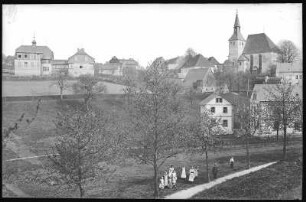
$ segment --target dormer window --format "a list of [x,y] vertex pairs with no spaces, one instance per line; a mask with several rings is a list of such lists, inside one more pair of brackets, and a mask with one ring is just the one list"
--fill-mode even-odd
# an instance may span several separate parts
[[222,103],[222,98],[216,98],[216,103]]
[[21,58],[21,55],[18,55],[18,58]]
[[84,68],[82,67],[84,66],[80,66],[80,69]]
[[27,58],[27,55],[24,55],[25,58]]

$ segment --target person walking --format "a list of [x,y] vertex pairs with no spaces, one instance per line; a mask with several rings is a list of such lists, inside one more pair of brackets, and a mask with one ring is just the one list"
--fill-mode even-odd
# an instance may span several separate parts
[[213,167],[212,170],[213,175],[214,179],[217,179],[218,169],[217,163],[215,162]]
[[182,179],[186,179],[186,172],[185,167],[182,167],[181,177]]
[[231,168],[233,169],[234,167],[234,159],[235,158],[231,157],[229,163]]

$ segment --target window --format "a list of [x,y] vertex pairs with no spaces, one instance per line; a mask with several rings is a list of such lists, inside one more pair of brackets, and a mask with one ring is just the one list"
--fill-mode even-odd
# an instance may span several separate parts
[[27,67],[28,63],[29,62],[24,62],[24,66]]
[[228,108],[227,107],[223,107],[223,113],[228,113]]
[[296,75],[296,79],[298,79],[298,75]]
[[222,98],[216,98],[216,103],[222,103]]
[[228,127],[228,120],[223,120],[222,126],[224,127]]
[[27,55],[25,53],[24,57],[27,58]]
[[49,67],[43,67],[43,71],[49,71]]
[[215,113],[215,107],[211,107],[211,113]]
[[300,75],[299,78],[302,79],[302,75]]
[[80,69],[84,68],[82,67],[84,66],[80,66]]

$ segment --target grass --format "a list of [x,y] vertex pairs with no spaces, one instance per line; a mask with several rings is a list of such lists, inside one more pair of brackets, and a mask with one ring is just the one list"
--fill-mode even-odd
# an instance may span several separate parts
[[[86,188],[86,197],[91,198],[153,198],[153,179],[153,167],[137,163],[132,159],[127,158],[117,169],[115,173],[109,175],[96,178],[93,183],[88,184]],[[56,135],[53,121],[56,115],[56,110],[58,106],[56,101],[43,101],[37,119],[27,128],[22,127],[16,134],[29,151],[37,155],[41,155],[45,154],[45,150],[49,146]],[[20,160],[22,161],[8,162],[5,163],[5,169],[11,173],[10,178],[6,179],[9,183],[13,183],[26,193],[34,197],[78,197],[78,191],[68,191],[55,194],[55,188],[46,184],[44,185],[38,184],[33,181],[26,180],[26,176],[31,176],[31,173],[43,168],[41,166],[32,164],[28,161]],[[209,158],[210,170],[214,160],[218,160],[220,170],[218,175],[220,177],[236,171],[246,169],[245,152],[243,145],[238,145],[224,148],[216,152],[215,154],[211,152]],[[200,167],[199,175],[193,184],[178,179],[178,190],[186,189],[195,185],[207,182],[204,156],[197,154],[181,154],[174,158],[168,160],[160,170],[163,171],[173,164],[178,172],[180,167],[185,165],[188,170],[191,165]],[[251,167],[280,159],[282,152],[282,141],[278,143],[270,143],[255,145],[250,145],[251,161]],[[18,119],[23,112],[31,114],[33,108],[35,108],[36,102],[22,102],[18,103],[7,103],[3,104],[3,126],[6,127],[14,121]],[[95,103],[100,103],[102,108],[111,109],[116,108],[116,113],[121,113],[123,109],[123,104],[122,97],[118,96],[112,97],[106,96],[98,99]],[[289,142],[288,151],[290,155],[295,152],[301,150],[302,145],[301,141],[293,141]],[[10,150],[4,148],[3,153],[4,159],[16,158],[18,155]],[[235,170],[230,169],[227,163],[230,156],[234,156],[235,160]],[[161,197],[175,192],[177,190],[169,189],[161,191]],[[107,182],[106,177],[110,177]],[[291,193],[287,193],[287,198],[290,194]],[[38,159],[42,161],[43,157]]]
[[[274,199],[294,199],[301,198],[302,170],[302,166],[297,164],[296,160],[302,156],[302,151],[300,150],[290,149],[288,152],[288,161],[281,161],[271,166],[259,171],[237,178],[235,178],[210,189],[194,196],[193,199],[228,199],[232,200],[237,199],[247,199],[251,200],[258,199],[265,199],[269,200]],[[267,155],[262,156],[260,155],[255,158],[258,159],[267,159]],[[273,157],[278,158],[280,154],[278,152],[273,153]]]

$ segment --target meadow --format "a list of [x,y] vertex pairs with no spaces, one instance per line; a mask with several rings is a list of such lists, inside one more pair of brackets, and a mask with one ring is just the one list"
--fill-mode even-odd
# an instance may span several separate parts
[[[36,178],[41,172],[43,174],[45,157],[7,162],[4,160],[20,157],[25,157],[33,155],[41,155],[46,154],[46,150],[52,145],[56,136],[55,130],[53,122],[56,116],[56,110],[58,107],[58,101],[43,101],[40,110],[36,119],[28,128],[25,124],[21,126],[22,130],[18,130],[13,136],[6,148],[3,151],[3,181],[7,184],[19,189],[26,194],[32,197],[48,198],[59,197],[79,197],[78,191],[66,190],[61,190],[56,186],[52,186],[47,183],[38,183]],[[115,171],[107,175],[98,177],[86,187],[86,198],[153,198],[153,168],[148,165],[138,163],[133,159],[127,157],[118,165],[110,166]],[[245,149],[243,144],[233,141],[232,144],[210,153],[209,162],[210,168],[216,160],[220,166],[219,177],[226,175],[239,170],[246,169]],[[177,190],[169,189],[161,190],[160,197],[170,194],[176,191],[184,189],[207,182],[206,175],[205,158],[203,154],[183,153],[171,159],[161,167],[161,171],[166,170],[172,163],[178,172],[181,166],[186,166],[187,170],[192,166],[199,166],[199,176],[193,184],[180,179],[178,181]],[[282,151],[282,142],[271,141],[263,143],[256,138],[250,146],[251,158],[251,166],[254,166],[281,159]],[[3,104],[3,126],[6,127],[20,117],[21,113],[25,112],[27,117],[31,117],[36,102],[13,102]],[[289,167],[284,170],[278,163],[273,172],[275,176],[279,172],[283,172],[282,177],[296,179],[289,181],[290,186],[283,185],[278,187],[274,194],[271,194],[274,198],[281,197],[281,193],[296,189],[300,186],[298,179],[303,175],[294,168]],[[123,107],[122,96],[106,96],[96,101],[103,107],[114,110],[121,114]],[[290,159],[295,159],[302,156],[302,137],[292,137],[289,142],[288,149],[288,155]],[[220,194],[219,190],[223,191],[222,187],[216,191],[203,194],[195,197],[202,198],[213,198]],[[234,156],[236,162],[234,170],[230,169],[228,162],[230,156]],[[16,197],[18,191],[13,192],[3,188],[4,196]],[[251,192],[255,192],[263,188],[257,184]],[[246,179],[242,182],[248,183],[252,183],[252,179],[245,175]],[[244,184],[234,181],[234,188],[237,184],[243,190]],[[270,185],[272,186],[273,178],[267,178]],[[251,194],[249,200],[259,197]],[[270,171],[262,171],[267,173],[263,176],[268,176]],[[242,198],[249,195],[238,195]],[[231,195],[220,195],[226,197],[231,197]],[[231,183],[228,187],[233,187]]]

